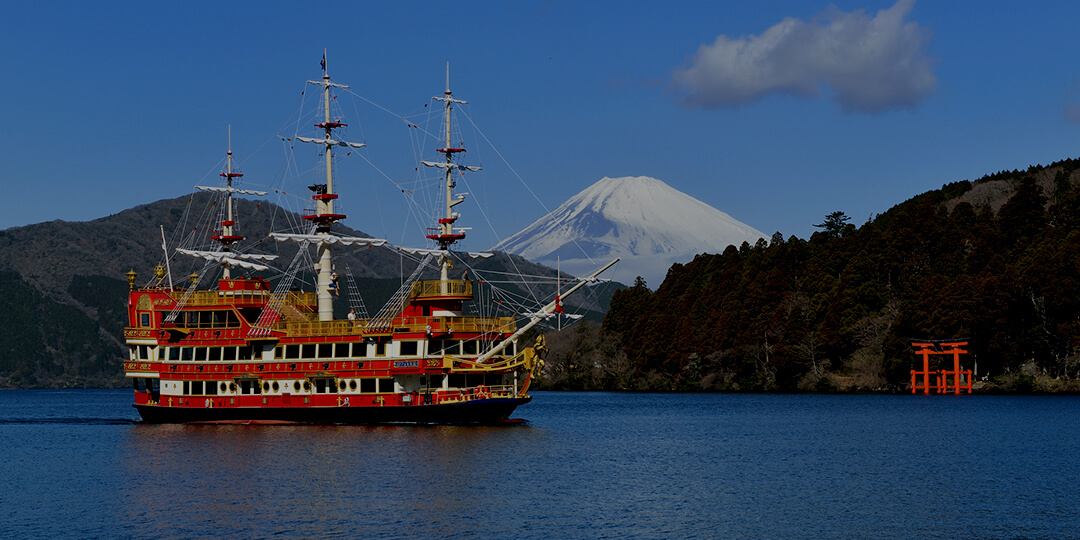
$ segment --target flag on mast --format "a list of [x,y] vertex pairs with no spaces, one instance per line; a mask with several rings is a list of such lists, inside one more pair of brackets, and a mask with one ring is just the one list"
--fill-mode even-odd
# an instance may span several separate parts
[[324,51],[321,62],[321,68],[325,73],[326,69],[326,62],[325,53]]

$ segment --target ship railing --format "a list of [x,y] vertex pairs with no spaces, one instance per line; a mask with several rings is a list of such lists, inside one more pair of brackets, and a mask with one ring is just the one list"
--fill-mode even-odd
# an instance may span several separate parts
[[418,281],[413,283],[410,297],[414,299],[435,298],[450,297],[471,299],[473,296],[473,283],[469,280],[426,280],[424,281]]
[[517,329],[514,317],[474,317],[464,316],[462,317],[408,317],[395,319],[394,328],[407,328],[411,332],[429,332],[436,334],[459,332],[469,332],[488,333],[495,332],[512,333]]
[[354,321],[344,320],[300,322],[281,322],[276,325],[276,329],[285,331],[290,337],[314,337],[344,335],[360,335],[392,332],[427,333],[430,328],[431,335],[451,333],[512,333],[517,329],[514,317],[409,317],[395,320],[392,328],[375,331],[366,328],[368,320],[360,319]]
[[478,399],[499,398],[511,398],[516,397],[514,385],[491,385],[493,386],[480,385],[480,386],[461,388],[455,388],[448,390],[436,390],[431,392],[431,404],[464,402]]
[[[228,305],[240,303],[265,303],[278,295],[263,290],[237,290],[235,291],[199,291],[193,292],[186,302],[186,306],[209,306]],[[317,293],[291,291],[283,294],[283,303],[289,305],[317,305]],[[179,301],[185,293],[178,291],[172,294],[174,301]]]

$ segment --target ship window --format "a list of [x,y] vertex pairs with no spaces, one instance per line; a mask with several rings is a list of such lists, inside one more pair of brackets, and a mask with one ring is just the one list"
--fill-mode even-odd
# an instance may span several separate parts
[[189,327],[197,327],[198,319],[198,312],[183,312],[183,322],[184,326]]
[[221,311],[212,312],[212,328],[221,328],[226,326],[225,312]]
[[358,343],[353,343],[353,352],[352,356],[362,358],[367,356],[367,344],[363,342]]
[[213,325],[213,317],[214,313],[209,311],[203,311],[199,313],[199,328],[211,328]]
[[440,374],[436,374],[432,375],[429,375],[429,380],[428,387],[434,389],[441,389],[443,386],[443,382],[446,375]]
[[[339,388],[341,391],[345,391],[347,387],[346,382],[344,381],[340,381],[339,384]],[[353,383],[354,385],[356,384],[354,383]]]
[[190,392],[191,395],[203,395],[203,381],[190,381],[191,385]]
[[232,328],[236,328],[240,326],[239,320],[235,312],[231,311],[225,311],[226,319],[226,326]]
[[449,387],[456,388],[462,388],[466,387],[466,376],[463,374],[449,374]]
[[378,379],[379,383],[378,384],[380,393],[392,393],[394,390],[394,383],[392,378],[381,378],[383,379]]
[[376,383],[377,379],[365,378],[360,380],[360,393],[376,393]]
[[334,350],[334,356],[338,358],[345,358],[349,357],[350,345],[347,343],[340,343],[335,345]]
[[183,388],[182,392],[185,396],[190,394],[190,381],[183,381]]
[[325,343],[318,346],[318,358],[333,358],[333,344]]
[[349,383],[349,388],[351,391],[355,391],[357,388],[357,384],[355,380],[351,380]]
[[386,352],[386,342],[377,342],[376,345],[375,356],[385,356]]
[[316,357],[316,344],[302,344],[301,358],[310,359]]
[[311,386],[310,381],[304,381],[303,384],[303,388],[305,392],[310,392],[311,388]]
[[293,386],[293,388],[295,392],[299,392],[301,388],[301,386],[299,381],[294,381]]
[[434,354],[441,354],[442,350],[443,344],[442,340],[433,339],[428,341],[427,351],[429,355]]
[[206,381],[205,386],[205,393],[208,395],[218,395],[218,387],[216,382],[210,381]]
[[149,350],[148,346],[144,345],[139,345],[139,358],[143,360],[149,359]]
[[133,360],[137,360],[137,347],[133,345],[129,347],[129,359]]
[[414,341],[401,341],[399,348],[400,348],[399,353],[400,356],[416,356],[418,352],[418,342]]
[[453,341],[448,341],[444,342],[445,350],[444,354],[455,355],[460,354],[460,342],[455,340]]
[[152,325],[150,325],[150,313],[140,313],[140,326],[144,327],[148,327]]
[[254,393],[257,394],[259,393],[259,386],[257,381],[247,380],[240,380],[240,393],[246,395]]
[[195,347],[194,350],[194,361],[205,361],[207,356],[206,351],[206,347]]
[[274,392],[278,392],[280,388],[279,384],[276,380],[272,383],[272,387]]
[[237,347],[225,347],[222,351],[222,360],[229,361],[236,360]]
[[208,360],[213,361],[217,361],[221,360],[222,356],[222,349],[219,347],[209,347],[208,350]]
[[165,360],[165,351],[166,347],[156,347],[158,354],[157,353],[158,360]]
[[181,348],[177,347],[169,347],[168,358],[172,361],[176,361],[180,359],[180,354]]
[[467,355],[477,355],[477,342],[474,340],[469,340],[462,343],[462,354]]
[[240,314],[249,324],[254,325],[256,324],[261,313],[261,310],[257,308],[239,308]]
[[279,360],[283,358],[283,347],[279,345],[275,347],[274,352],[274,358]]
[[286,345],[285,352],[285,359],[298,359],[300,356],[300,345],[296,344]]
[[181,347],[181,361],[189,361],[193,360],[193,347]]

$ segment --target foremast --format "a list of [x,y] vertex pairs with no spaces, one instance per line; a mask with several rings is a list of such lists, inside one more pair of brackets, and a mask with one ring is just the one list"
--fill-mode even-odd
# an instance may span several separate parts
[[[438,227],[429,230],[428,239],[435,240],[440,246],[439,262],[440,266],[440,277],[443,289],[448,288],[449,270],[453,267],[449,254],[449,246],[465,238],[465,230],[453,226],[461,214],[453,211],[453,207],[464,202],[466,193],[460,193],[455,198],[453,190],[456,186],[454,179],[454,171],[479,171],[482,167],[460,165],[453,162],[453,155],[466,152],[463,147],[454,147],[452,141],[452,111],[454,104],[467,104],[467,101],[454,99],[449,86],[449,64],[447,64],[446,89],[443,96],[436,96],[432,99],[444,102],[445,147],[435,150],[444,155],[444,161],[440,162],[420,161],[423,165],[442,169],[444,174],[445,206],[444,216],[438,219]],[[450,292],[444,289],[444,294]]]
[[360,143],[356,143],[334,140],[333,135],[335,129],[347,127],[346,123],[331,119],[331,88],[349,88],[349,86],[331,82],[326,69],[326,55],[324,50],[322,65],[324,74],[321,80],[306,82],[323,88],[323,103],[324,109],[323,122],[313,126],[323,130],[323,139],[296,137],[301,142],[320,144],[324,146],[325,174],[325,184],[315,184],[309,187],[314,193],[312,198],[315,202],[315,212],[301,216],[314,223],[316,236],[323,237],[325,241],[318,241],[318,260],[316,266],[318,271],[317,300],[319,321],[333,321],[333,300],[331,290],[333,267],[330,241],[329,237],[332,224],[346,217],[342,214],[335,213],[334,202],[338,197],[333,188],[333,147],[340,146],[351,148],[360,148],[367,145]]

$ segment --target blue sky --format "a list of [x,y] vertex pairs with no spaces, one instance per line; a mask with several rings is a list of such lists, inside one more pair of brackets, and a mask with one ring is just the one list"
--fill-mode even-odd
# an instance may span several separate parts
[[[471,101],[465,112],[494,144],[466,139],[470,160],[486,169],[470,179],[470,193],[485,204],[494,233],[468,204],[461,224],[475,228],[464,249],[483,249],[527,225],[603,176],[653,176],[764,232],[807,237],[827,213],[842,209],[858,224],[905,199],[950,182],[1080,155],[1080,114],[1080,66],[1074,21],[1080,20],[1080,4],[1069,2],[758,1],[752,2],[356,2],[305,4],[294,2],[137,2],[125,3],[27,2],[7,5],[0,25],[2,190],[0,229],[51,220],[88,221],[140,204],[189,193],[194,183],[215,182],[230,123],[235,154],[250,187],[279,182],[284,158],[280,137],[294,135],[298,100],[305,80],[318,78],[322,49],[329,49],[329,73],[360,96],[401,116],[421,112],[431,96],[441,93],[448,60],[454,96]],[[349,226],[396,241],[415,237],[399,187],[412,181],[417,157],[404,121],[361,100],[344,108],[352,138],[369,144],[363,159],[345,160],[337,183]]]

